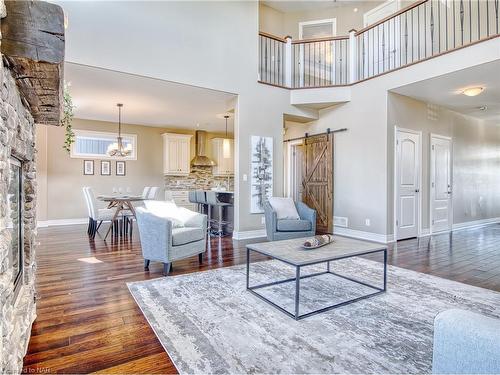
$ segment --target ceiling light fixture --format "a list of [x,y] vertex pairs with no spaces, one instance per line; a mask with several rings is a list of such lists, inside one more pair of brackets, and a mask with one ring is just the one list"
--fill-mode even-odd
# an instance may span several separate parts
[[121,135],[121,110],[123,106],[122,102],[117,104],[119,112],[118,134],[117,141],[109,145],[107,150],[107,154],[112,157],[125,157],[131,155],[132,151],[132,144],[128,143],[124,148],[123,141]]
[[465,89],[462,93],[467,96],[472,97],[481,94],[484,89],[483,87],[472,87]]
[[477,108],[482,111],[488,110],[486,109],[489,107],[486,106],[481,106]]
[[228,118],[231,117],[227,114],[226,114],[223,116],[225,120],[225,137],[223,141],[223,158],[230,158],[231,156],[231,150],[230,143],[230,139],[228,139],[228,134],[227,130],[228,126]]
[[358,8],[354,8],[353,10],[354,12],[358,12]]

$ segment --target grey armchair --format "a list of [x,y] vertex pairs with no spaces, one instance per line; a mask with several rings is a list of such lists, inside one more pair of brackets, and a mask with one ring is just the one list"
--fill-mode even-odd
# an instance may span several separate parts
[[197,255],[199,256],[199,262],[201,263],[203,259],[203,254],[206,248],[207,220],[206,215],[201,214],[197,214],[184,224],[184,227],[174,227],[172,221],[165,217],[156,215],[143,207],[138,207],[136,210],[137,223],[139,229],[142,253],[145,260],[145,269],[148,269],[150,261],[158,261],[164,263],[164,275],[167,276],[171,269],[172,262],[178,260]]
[[305,237],[314,236],[316,231],[316,211],[310,208],[305,204],[301,202],[294,202],[301,220],[290,220],[286,219],[278,220],[277,215],[270,204],[267,201],[264,206],[267,238],[269,241],[273,241]]

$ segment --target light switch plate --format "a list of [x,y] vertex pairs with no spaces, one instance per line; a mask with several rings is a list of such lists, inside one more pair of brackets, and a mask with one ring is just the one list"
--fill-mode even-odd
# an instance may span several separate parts
[[243,181],[247,181],[248,177],[247,179],[247,174],[243,174]]

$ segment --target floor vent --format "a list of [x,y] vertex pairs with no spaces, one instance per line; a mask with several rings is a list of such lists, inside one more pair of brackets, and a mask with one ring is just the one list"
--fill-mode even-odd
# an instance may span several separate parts
[[343,227],[348,227],[348,218],[346,217],[342,217],[334,216],[334,226]]

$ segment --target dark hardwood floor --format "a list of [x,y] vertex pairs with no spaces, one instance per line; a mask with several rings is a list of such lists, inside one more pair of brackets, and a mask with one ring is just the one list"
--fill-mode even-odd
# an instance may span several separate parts
[[[38,239],[40,244],[37,250],[38,275],[37,284],[38,297],[37,308],[38,316],[32,328],[32,336],[24,363],[26,373],[176,373],[175,368],[129,293],[126,282],[162,277],[162,264],[152,263],[149,271],[144,271],[137,230],[132,240],[103,241],[97,234],[95,241],[89,241],[85,226],[66,226],[40,229]],[[390,264],[451,279],[469,284],[500,291],[500,224],[476,229],[457,232],[452,235],[441,235],[425,239],[403,241],[394,246],[390,246],[388,260]],[[221,241],[213,239],[202,266],[198,262],[197,257],[175,262],[172,275],[194,272],[243,263],[245,259],[245,244],[233,245],[231,239],[225,238]]]

